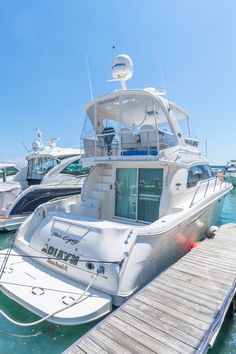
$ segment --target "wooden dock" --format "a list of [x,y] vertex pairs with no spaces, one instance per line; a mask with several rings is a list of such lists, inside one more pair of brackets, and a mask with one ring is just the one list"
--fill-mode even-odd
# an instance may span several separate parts
[[151,282],[120,307],[102,321],[65,351],[64,354],[87,353],[91,354],[98,353],[133,353],[137,354],[158,353],[169,354],[206,353],[213,343],[219,331],[227,311],[235,295],[236,283],[236,224],[226,224],[218,230],[214,239],[208,239],[202,242],[195,248]]

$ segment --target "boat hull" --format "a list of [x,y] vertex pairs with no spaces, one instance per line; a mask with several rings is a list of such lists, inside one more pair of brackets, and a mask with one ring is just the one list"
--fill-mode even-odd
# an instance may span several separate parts
[[[41,317],[49,316],[46,320],[50,322],[63,325],[74,325],[86,323],[93,321],[105,315],[111,311],[112,305],[111,297],[109,295],[91,288],[87,289],[86,285],[73,281],[69,281],[63,276],[55,273],[33,261],[28,259],[27,261],[16,252],[11,252],[11,264],[7,265],[2,276],[0,289],[9,297],[32,312]],[[3,261],[5,257],[0,254],[0,260]]]
[[[141,288],[155,277],[174,263],[189,251],[193,246],[195,242],[203,240],[207,235],[211,226],[217,224],[225,196],[219,198],[202,209],[198,208],[184,221],[171,228],[166,232],[149,235],[141,235],[137,237],[136,243],[133,249],[128,262],[124,267],[120,280],[119,293],[113,297],[113,305],[119,306],[136,291]],[[189,213],[192,212],[190,208]]]

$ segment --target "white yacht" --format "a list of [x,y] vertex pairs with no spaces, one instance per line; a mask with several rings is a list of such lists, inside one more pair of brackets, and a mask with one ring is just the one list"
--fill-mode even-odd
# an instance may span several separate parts
[[4,182],[12,180],[14,177],[20,170],[15,164],[11,163],[0,163],[0,181]]
[[34,141],[32,145],[32,150],[29,155],[26,155],[27,165],[24,167],[9,180],[0,183],[0,230],[1,228],[1,221],[5,219],[9,214],[9,210],[12,204],[20,193],[27,188],[32,185],[36,185],[40,184],[44,177],[47,172],[57,165],[64,159],[73,156],[78,156],[81,151],[80,149],[70,148],[63,148],[57,147],[57,139],[53,139],[49,141],[47,145],[44,145],[42,141],[42,136],[41,132],[37,128],[37,137]]
[[231,161],[227,163],[227,165],[225,173],[225,180],[233,184],[233,186],[236,186],[236,160],[231,160]]
[[65,198],[72,195],[80,194],[85,179],[91,167],[82,167],[80,159],[82,155],[78,155],[64,159],[47,173],[39,185],[32,185],[19,194],[4,214],[4,217],[1,217],[0,222],[0,232],[12,231],[18,228],[22,223],[40,204],[60,198]]
[[84,166],[94,165],[83,186],[81,197],[76,196],[60,201],[49,202],[37,208],[21,226],[17,234],[13,248],[2,252],[2,269],[0,282],[1,290],[9,297],[39,316],[43,320],[65,325],[80,324],[95,320],[111,311],[112,305],[120,305],[135,292],[187,252],[195,242],[205,237],[224,198],[233,185],[223,182],[213,175],[206,157],[202,155],[198,148],[198,142],[180,127],[185,123],[189,124],[189,116],[183,109],[167,99],[155,88],[139,89],[126,89],[125,80],[132,75],[132,60],[124,54],[114,58],[113,78],[122,82],[122,89],[96,99],[86,106],[86,118],[82,136],[84,153],[83,162]]

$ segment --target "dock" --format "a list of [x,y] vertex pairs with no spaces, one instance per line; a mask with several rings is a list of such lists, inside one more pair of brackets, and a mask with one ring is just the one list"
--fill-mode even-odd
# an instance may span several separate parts
[[86,353],[90,354],[101,353],[133,353],[137,354],[158,353],[169,354],[206,353],[213,344],[220,329],[228,309],[234,298],[236,289],[236,224],[227,224],[218,229],[213,239],[207,239],[199,244],[188,253],[133,296],[126,302],[103,320],[66,350],[64,354]]

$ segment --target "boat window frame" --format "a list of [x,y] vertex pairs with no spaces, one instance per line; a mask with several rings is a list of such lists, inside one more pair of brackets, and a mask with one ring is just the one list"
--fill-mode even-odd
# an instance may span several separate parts
[[[214,174],[209,164],[205,163],[206,164],[200,164],[192,166],[191,166],[189,170],[188,169],[187,181],[186,186],[187,184],[187,189],[194,187],[201,181],[208,180],[214,177]],[[199,173],[197,173],[192,170],[196,169],[194,170],[199,169]],[[191,181],[190,176],[192,174],[192,179]],[[207,174],[208,171],[208,176]],[[194,177],[195,175],[195,179]],[[197,176],[198,175],[200,176]]]

